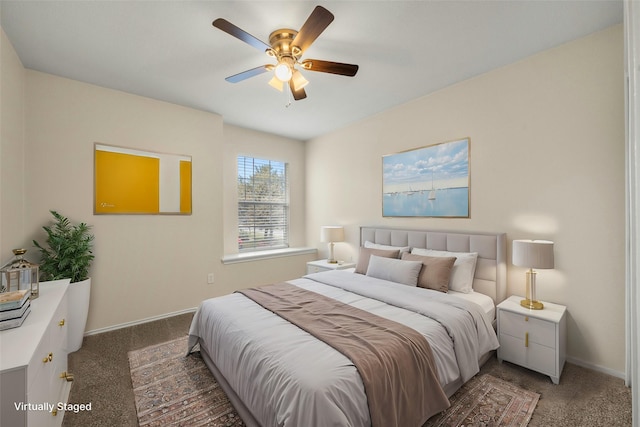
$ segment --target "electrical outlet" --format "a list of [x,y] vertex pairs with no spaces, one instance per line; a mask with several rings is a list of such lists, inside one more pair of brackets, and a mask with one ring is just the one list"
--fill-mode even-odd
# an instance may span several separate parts
[[209,284],[213,284],[214,282],[214,273],[209,273],[207,277],[207,283]]

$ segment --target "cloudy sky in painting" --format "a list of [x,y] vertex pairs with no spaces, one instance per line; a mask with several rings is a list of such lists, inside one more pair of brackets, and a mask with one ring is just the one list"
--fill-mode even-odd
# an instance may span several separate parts
[[464,180],[468,181],[469,170],[468,165],[469,155],[469,148],[468,139],[435,145],[383,157],[383,183],[386,191],[394,190],[395,191],[409,189],[410,185],[415,184],[416,189],[424,187],[425,183],[431,185],[432,177],[439,187],[457,185]]

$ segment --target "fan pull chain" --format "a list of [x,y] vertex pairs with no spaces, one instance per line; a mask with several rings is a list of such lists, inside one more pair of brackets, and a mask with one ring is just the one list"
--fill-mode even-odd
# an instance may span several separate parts
[[284,90],[286,98],[285,108],[289,108],[291,106],[292,102],[292,93],[289,85],[287,83],[285,86],[285,90]]

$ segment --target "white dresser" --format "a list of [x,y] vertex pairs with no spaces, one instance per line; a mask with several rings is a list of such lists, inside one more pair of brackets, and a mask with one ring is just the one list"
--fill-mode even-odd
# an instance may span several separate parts
[[49,426],[60,426],[64,413],[57,410],[59,403],[66,404],[69,395],[72,377],[67,372],[67,291],[70,280],[60,280],[40,283],[40,296],[31,302],[31,312],[20,327],[0,332],[0,425],[13,427],[26,426],[32,427]]
[[566,358],[566,306],[544,302],[544,310],[533,310],[525,308],[519,304],[523,297],[512,296],[497,306],[498,336],[500,344],[498,351],[498,360],[501,362],[505,360],[550,376],[554,384],[558,384]]

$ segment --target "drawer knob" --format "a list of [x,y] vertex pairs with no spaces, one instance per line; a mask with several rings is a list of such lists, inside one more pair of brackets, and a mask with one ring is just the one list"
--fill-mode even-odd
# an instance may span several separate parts
[[60,378],[63,379],[64,379],[68,382],[73,382],[74,380],[74,375],[65,371],[60,374]]
[[529,334],[527,331],[525,334],[525,347],[528,347],[529,345]]
[[57,409],[54,408],[51,412],[52,416],[57,416]]
[[524,320],[528,322],[529,318],[528,316],[525,316]]
[[43,357],[43,363],[47,363],[52,361],[53,359],[53,353],[49,353],[44,359]]
[[62,327],[63,326],[65,325],[65,319],[63,319],[59,321],[58,326]]

